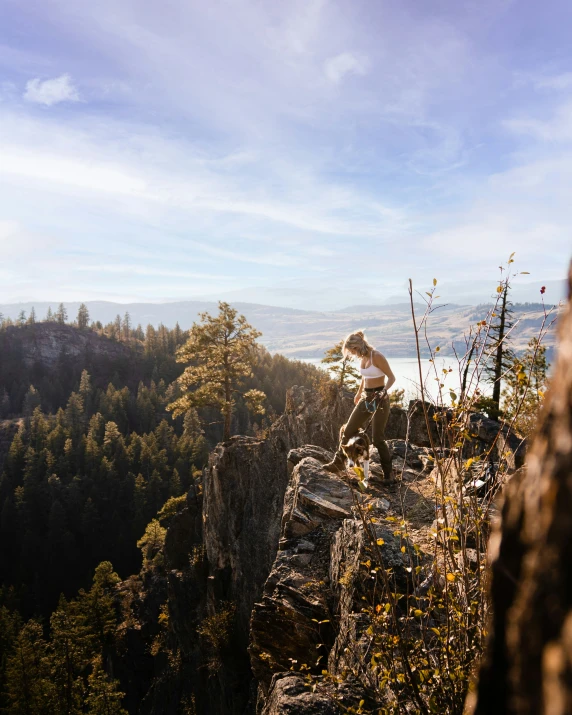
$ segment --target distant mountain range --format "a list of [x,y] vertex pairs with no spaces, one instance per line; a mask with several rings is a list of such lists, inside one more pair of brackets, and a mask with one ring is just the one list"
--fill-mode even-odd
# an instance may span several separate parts
[[[381,272],[379,283],[374,290],[369,284],[363,286],[347,285],[343,279],[338,280],[334,299],[330,290],[324,291],[321,284],[294,277],[287,281],[281,281],[269,287],[251,286],[214,295],[189,296],[190,298],[200,300],[213,300],[224,299],[233,304],[237,302],[286,307],[303,310],[311,306],[313,310],[324,311],[348,311],[347,306],[383,306],[409,302],[408,282],[396,283],[391,271]],[[476,305],[488,302],[496,286],[497,276],[493,273],[489,281],[466,279],[461,281],[439,280],[439,292],[444,302],[462,305]],[[546,300],[557,303],[565,296],[566,284],[564,280],[526,280],[526,276],[518,275],[513,278],[511,291],[513,302],[534,302],[539,299],[541,286],[545,286]],[[426,289],[426,285],[414,282],[414,289],[423,293]],[[431,282],[430,276],[427,283]]]
[[[262,334],[261,342],[273,353],[278,352],[290,358],[321,358],[325,351],[353,330],[365,329],[370,340],[390,357],[412,357],[415,353],[415,344],[409,304],[405,303],[379,306],[358,305],[334,311],[303,310],[240,302],[236,302],[232,305],[250,321]],[[198,320],[201,312],[217,313],[216,301],[185,301],[169,303],[140,303],[124,304],[101,301],[87,301],[91,320],[98,320],[105,324],[129,312],[132,326],[162,323],[171,328],[177,322],[185,330]],[[485,308],[467,305],[447,304],[434,311],[429,320],[429,333],[433,345],[440,345],[442,355],[452,354],[452,343],[462,347],[463,333],[486,313]],[[520,322],[514,333],[514,345],[517,350],[524,349],[528,341],[538,330],[543,318],[543,311],[539,303],[528,305],[516,305],[515,310]],[[0,305],[0,313],[15,320],[23,309],[28,316],[33,304],[39,321],[44,318],[49,307],[54,311],[58,303],[37,302]],[[70,322],[75,318],[80,304],[76,302],[65,303]],[[551,348],[555,344],[552,330],[546,344]],[[420,315],[424,310],[420,303],[415,308]]]

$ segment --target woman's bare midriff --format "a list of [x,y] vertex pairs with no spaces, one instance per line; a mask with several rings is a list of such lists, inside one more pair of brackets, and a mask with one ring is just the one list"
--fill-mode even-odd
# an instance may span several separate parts
[[378,377],[380,378],[365,379],[364,389],[380,388],[384,386],[385,382],[385,377]]

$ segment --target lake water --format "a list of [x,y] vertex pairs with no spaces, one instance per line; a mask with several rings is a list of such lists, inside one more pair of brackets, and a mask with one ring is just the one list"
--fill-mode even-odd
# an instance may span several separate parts
[[[460,381],[458,364],[455,358],[437,358],[434,366],[428,359],[421,359],[422,372],[426,389],[433,399],[438,393],[438,382],[436,378],[436,371],[446,388],[450,388],[458,392]],[[405,389],[405,401],[416,398],[420,395],[418,363],[416,358],[391,358],[390,363],[391,368],[397,380],[392,389]],[[302,358],[303,361],[322,367],[320,358]],[[445,376],[444,370],[454,370]],[[448,389],[444,391],[448,394]]]

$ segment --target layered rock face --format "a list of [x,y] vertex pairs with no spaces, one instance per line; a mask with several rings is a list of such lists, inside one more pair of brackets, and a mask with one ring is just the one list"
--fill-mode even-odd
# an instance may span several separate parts
[[130,350],[124,345],[101,336],[90,330],[81,331],[69,325],[47,322],[22,327],[8,326],[5,337],[7,347],[13,351],[17,351],[25,365],[29,367],[37,363],[47,368],[52,367],[64,356],[77,360],[90,356],[104,357],[110,360],[129,358]]
[[[370,640],[365,634],[370,622],[362,612],[360,566],[367,558],[372,542],[382,538],[385,565],[392,569],[400,588],[406,587],[409,555],[401,552],[401,544],[386,523],[373,526],[371,520],[381,522],[391,504],[375,492],[361,495],[350,488],[346,481],[323,471],[321,463],[311,456],[304,457],[304,450],[295,450],[289,454],[289,462],[295,465],[285,498],[279,549],[259,602],[255,604],[252,614],[250,655],[253,673],[258,683],[257,712],[266,715],[346,712],[349,707],[357,708],[361,700],[368,701],[368,693],[362,682],[350,677],[335,687],[325,681],[310,692],[304,684],[303,672],[319,673],[324,668],[334,677],[359,668],[359,660],[364,657]],[[368,514],[368,524],[375,532],[367,535],[359,513],[365,510]],[[374,576],[368,588],[375,588]]]
[[557,363],[535,437],[527,458],[527,466],[507,486],[500,526],[491,541],[493,621],[488,656],[481,670],[476,691],[469,696],[466,713],[509,715],[564,715],[572,712],[572,307],[570,301],[560,324]]
[[292,448],[312,441],[318,448],[335,447],[340,426],[346,420],[351,408],[351,401],[343,397],[323,402],[305,388],[295,387],[288,392],[286,412],[270,429],[264,439],[237,437],[219,445],[212,453],[204,483],[204,543],[209,570],[206,611],[208,617],[214,617],[221,603],[232,604],[235,611],[232,652],[221,659],[221,666],[215,677],[217,684],[211,691],[211,702],[218,700],[218,706],[211,712],[242,713],[252,695],[249,688],[252,678],[247,651],[250,635],[250,617],[255,602],[259,597],[275,558],[280,534],[280,523],[285,493],[289,478],[287,455]]

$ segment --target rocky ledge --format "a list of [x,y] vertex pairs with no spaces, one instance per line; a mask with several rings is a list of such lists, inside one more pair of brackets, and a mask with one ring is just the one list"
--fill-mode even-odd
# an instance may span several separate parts
[[[362,611],[364,589],[374,588],[378,575],[366,573],[364,582],[364,566],[376,544],[381,544],[384,566],[391,569],[398,589],[407,592],[412,554],[408,544],[394,534],[392,524],[386,520],[400,487],[391,490],[373,487],[364,494],[345,479],[325,472],[321,463],[331,456],[311,445],[290,451],[288,463],[294,465],[285,497],[278,552],[262,593],[252,612],[249,649],[252,671],[258,683],[256,712],[266,715],[346,712],[348,707],[358,707],[360,700],[368,700],[368,687],[352,676],[334,687],[331,679],[326,679],[313,691],[305,685],[304,674],[327,672],[329,677],[359,670],[359,661],[365,654],[370,640],[366,634],[369,623]],[[313,451],[316,456],[304,456]]]

